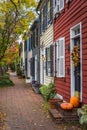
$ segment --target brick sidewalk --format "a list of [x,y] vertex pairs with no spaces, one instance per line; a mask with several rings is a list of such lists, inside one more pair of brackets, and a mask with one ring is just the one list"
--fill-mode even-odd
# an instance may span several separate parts
[[[15,75],[11,74],[11,78],[15,84],[15,86],[14,87],[10,87],[0,88],[0,103],[3,107],[3,109],[7,114],[7,123],[9,127],[10,130],[57,130],[57,126],[56,125],[52,120],[51,118],[47,118],[47,116],[43,111],[41,108],[41,104],[43,101],[42,97],[38,94],[36,94],[32,91],[31,87],[25,84],[23,79],[18,79]],[[6,130],[8,130],[7,128]]]
[[[44,101],[40,94],[35,94],[32,89],[29,85],[25,84],[24,79],[18,79],[14,72],[9,74],[11,74],[11,78],[15,85],[14,87],[8,87],[0,88],[0,106],[2,106],[2,110],[7,113],[7,120],[6,125],[7,123],[7,128],[4,130],[82,130],[74,126],[69,126],[69,124],[60,124],[56,125],[54,121],[53,122],[51,117],[48,118],[47,114],[45,113],[44,112],[41,105]],[[0,130],[2,130],[1,128]]]

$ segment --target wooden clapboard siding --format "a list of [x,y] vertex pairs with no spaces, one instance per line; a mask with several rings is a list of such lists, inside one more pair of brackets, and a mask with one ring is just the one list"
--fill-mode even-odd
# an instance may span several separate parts
[[[61,37],[65,37],[65,46],[69,44],[70,44],[70,28],[81,22],[82,28],[82,59],[82,101],[83,103],[87,103],[87,1],[85,0],[72,0],[69,5],[70,6],[68,6],[65,1],[65,3],[64,8],[61,13],[59,17],[55,18],[54,23],[54,42]],[[71,92],[70,93],[71,89],[71,88],[70,84],[71,80],[69,72],[70,68],[70,53],[66,48],[65,53],[65,78],[56,78],[55,76],[55,82],[57,90],[58,93],[64,97],[64,100],[69,101],[70,96]]]
[[[48,45],[49,47],[52,43],[53,45],[53,24],[46,30],[45,35],[45,49]],[[51,81],[54,82],[54,78],[46,75],[46,71],[45,70],[44,81],[45,79],[45,84],[49,84]]]
[[[51,26],[47,28],[47,29],[40,38],[40,45],[43,43],[45,45],[44,49],[52,44],[53,44],[53,25],[54,24],[50,25]],[[49,84],[52,80],[54,83],[54,78],[49,76],[46,76],[46,70],[45,68],[44,75],[44,84]],[[42,66],[41,61],[40,64],[40,77],[42,78],[41,74],[42,72]],[[41,57],[41,50],[40,53],[40,61],[42,60]]]

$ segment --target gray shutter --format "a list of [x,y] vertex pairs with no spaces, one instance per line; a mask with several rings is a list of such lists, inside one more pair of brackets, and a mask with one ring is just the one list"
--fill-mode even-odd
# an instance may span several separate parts
[[42,32],[42,13],[40,11],[40,35]]
[[50,19],[52,24],[53,20],[53,0],[50,0],[51,5],[50,12],[50,17],[51,15]]
[[31,76],[35,76],[35,60],[34,56],[31,60],[31,66],[30,64],[31,68],[30,67],[31,70]]
[[45,31],[45,14],[46,6],[44,6],[43,11],[43,31]]
[[53,76],[53,45],[51,45],[50,48],[50,67],[51,73],[50,71],[50,76]]
[[45,28],[47,28],[47,2],[46,0],[46,4],[45,7],[46,5],[45,12]]

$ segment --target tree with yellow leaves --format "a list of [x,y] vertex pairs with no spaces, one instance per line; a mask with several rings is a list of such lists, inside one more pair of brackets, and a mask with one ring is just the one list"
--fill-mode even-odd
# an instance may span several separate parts
[[[4,1],[0,1],[0,62],[2,62],[3,59],[6,51],[8,47],[12,45],[17,39],[18,41],[19,36],[22,35],[23,37],[24,31],[29,32],[29,25],[33,20],[35,18],[34,9],[36,7],[37,3],[36,4],[35,0],[2,0]],[[1,66],[1,63],[0,64]]]

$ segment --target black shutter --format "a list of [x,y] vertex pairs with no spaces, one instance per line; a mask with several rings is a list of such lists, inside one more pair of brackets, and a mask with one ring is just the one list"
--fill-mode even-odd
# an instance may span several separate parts
[[42,32],[42,14],[40,10],[40,35]]
[[50,70],[50,76],[53,76],[53,49],[54,51],[53,46],[52,44],[50,47],[50,68],[51,72]]
[[45,13],[46,7],[44,5],[43,12],[43,31],[45,31]]
[[24,50],[27,51],[27,40],[25,40],[24,45]]
[[33,30],[33,48],[35,48],[35,30]]
[[31,34],[31,49],[33,49],[33,36]]
[[46,0],[46,4],[45,7],[46,5],[45,10],[45,30],[47,27],[47,2]]
[[27,58],[25,58],[25,69],[27,72]]
[[[38,27],[36,28],[36,44],[38,46]],[[38,26],[38,25],[37,25]]]
[[46,53],[45,51],[46,55],[46,75],[48,75],[48,71],[47,64],[47,48],[45,49]]
[[35,59],[34,56],[31,60],[31,65],[30,66],[31,72],[31,76],[34,76],[35,74]]
[[50,0],[50,20],[52,24],[53,18],[53,0]]

